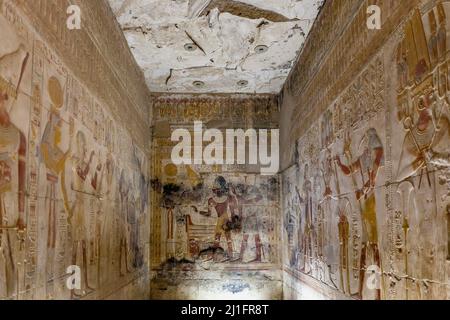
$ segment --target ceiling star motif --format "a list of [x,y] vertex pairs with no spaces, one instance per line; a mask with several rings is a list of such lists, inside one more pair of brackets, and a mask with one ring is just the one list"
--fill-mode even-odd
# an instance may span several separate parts
[[135,58],[144,73],[148,87],[153,92],[194,93],[279,93],[299,53],[323,3],[323,0],[132,0],[108,0],[123,31]]

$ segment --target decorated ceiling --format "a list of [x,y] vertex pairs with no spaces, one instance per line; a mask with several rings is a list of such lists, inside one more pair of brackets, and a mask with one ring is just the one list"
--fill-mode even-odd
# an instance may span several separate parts
[[190,93],[279,93],[303,45],[324,0],[129,0],[108,0],[123,31],[138,65],[142,68],[150,91],[155,92]]

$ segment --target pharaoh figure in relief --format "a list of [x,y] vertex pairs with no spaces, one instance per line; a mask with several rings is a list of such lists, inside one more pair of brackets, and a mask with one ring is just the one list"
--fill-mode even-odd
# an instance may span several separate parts
[[[329,267],[331,284],[340,289],[345,294],[351,294],[350,261],[349,249],[350,239],[350,224],[349,222],[352,210],[350,199],[343,194],[338,174],[338,167],[332,156],[331,145],[334,141],[334,136],[331,138],[327,139],[325,144],[322,145],[323,148],[321,165],[320,169],[324,186],[324,190],[321,195],[322,199],[319,204],[319,208],[323,211],[322,216],[324,226],[321,234],[326,240],[324,245],[327,249],[324,258]],[[336,263],[338,266],[339,287],[333,279],[334,267]],[[325,123],[331,122],[332,115],[328,113],[326,117],[328,119]],[[333,130],[329,128],[327,136],[333,135]],[[338,257],[338,261],[333,259],[336,254]],[[339,245],[336,249],[336,241]],[[328,258],[327,254],[332,256]],[[335,182],[333,186],[332,181]]]
[[316,220],[317,210],[317,204],[315,194],[315,190],[316,183],[314,175],[315,171],[312,168],[311,159],[316,158],[319,148],[312,142],[317,140],[316,130],[310,130],[306,135],[297,142],[294,157],[296,159],[294,175],[291,178],[293,182],[291,194],[291,206],[293,206],[298,214],[295,220],[295,231],[293,235],[295,239],[293,248],[291,265],[299,271],[310,275],[314,277],[315,275],[317,261],[318,243]]
[[200,214],[207,216],[212,216],[217,217],[215,229],[215,235],[214,248],[219,248],[220,246],[222,236],[225,236],[227,244],[227,256],[220,262],[223,262],[234,259],[233,252],[232,232],[229,226],[230,219],[238,216],[238,206],[237,199],[230,194],[227,182],[223,176],[217,176],[212,187],[213,196],[208,199],[208,211],[200,211]]
[[312,186],[312,182],[309,178],[309,167],[307,163],[304,168],[304,179],[302,191],[303,191],[303,195],[299,197],[300,203],[303,209],[304,223],[302,235],[301,240],[301,250],[304,256],[303,262],[303,266],[301,268],[301,272],[311,273],[314,259],[314,242],[316,238],[315,228],[313,218],[313,203],[312,192],[313,194]]
[[412,19],[405,28],[405,38],[399,46],[397,51],[398,75],[398,119],[404,127],[406,133],[397,172],[397,180],[401,181],[416,174],[421,177],[418,188],[424,183],[431,184],[430,172],[434,166],[449,165],[448,139],[450,135],[449,107],[450,97],[448,90],[447,42],[446,19],[446,9],[449,5],[440,3],[436,9],[423,16],[431,34],[425,34],[424,26],[420,12],[416,12]]
[[[274,177],[265,177],[245,172],[237,172],[235,167],[225,168],[224,166],[186,165],[175,166],[167,157],[171,154],[165,154],[160,162],[161,182],[158,188],[159,181],[152,181],[153,187],[161,193],[160,201],[155,202],[165,214],[159,217],[159,226],[161,234],[165,239],[164,247],[159,254],[162,262],[161,269],[168,265],[174,265],[184,270],[202,270],[212,268],[220,269],[232,264],[237,266],[251,265],[258,269],[275,262],[277,252],[272,245],[276,230],[273,219],[277,212],[278,188],[278,180]],[[211,175],[212,170],[216,170],[221,173]]]
[[[334,162],[332,156],[331,151],[328,147],[332,140],[330,139],[326,140],[322,139],[322,145],[323,151],[320,157],[318,169],[319,173],[316,180],[316,193],[319,200],[317,208],[317,236],[318,256],[321,267],[322,282],[328,282],[326,275],[328,272],[332,273],[332,266],[337,263],[329,256],[329,252],[334,252],[334,244],[336,240],[332,231],[333,225],[333,220],[332,215],[335,202],[334,198],[336,194],[335,194],[333,189],[332,180],[335,176],[334,171]],[[330,124],[332,122],[328,120],[326,123]]]
[[[398,248],[403,252],[401,271],[408,275],[405,279],[403,285],[404,292],[403,297],[407,299],[430,299],[442,297],[439,286],[429,283],[424,279],[432,279],[438,282],[445,282],[445,267],[440,269],[435,266],[443,265],[444,253],[436,249],[442,240],[440,226],[445,226],[445,206],[439,196],[441,187],[437,184],[442,171],[448,171],[450,166],[450,119],[449,46],[448,18],[450,14],[450,2],[439,2],[435,7],[422,12],[417,9],[404,27],[403,38],[398,45],[396,53],[397,69],[397,116],[398,124],[402,129],[404,136],[400,153],[396,164],[395,179],[398,183],[398,211],[401,216]],[[445,183],[441,184],[445,189]]]
[[[360,256],[359,293],[359,298],[363,299],[363,292],[366,276],[368,252],[372,254],[374,258],[376,266],[381,269],[380,245],[378,239],[378,231],[376,198],[375,189],[379,168],[384,165],[384,148],[376,130],[372,127],[364,135],[359,144],[361,152],[357,157],[351,149],[351,140],[349,135],[347,135],[343,152],[346,156],[348,164],[344,164],[339,156],[336,156],[336,162],[344,174],[351,177],[357,201],[359,206],[362,223],[362,246]],[[381,289],[377,289],[376,298],[381,300]],[[359,184],[356,175],[360,175],[361,179],[361,184]],[[340,230],[341,234],[347,231]],[[340,235],[345,237],[345,234]]]
[[[29,61],[29,55],[23,44],[16,44],[12,50],[7,52],[0,51],[0,297],[10,296],[18,291],[18,267],[21,263],[19,254],[23,249],[23,245],[25,230],[25,208],[27,143],[23,131],[11,120],[10,115],[14,108],[22,108],[18,103],[18,97],[21,87],[25,70]],[[0,27],[3,28],[4,19],[0,19]],[[10,47],[5,44],[6,48]]]
[[[96,266],[95,274],[97,278],[96,288],[99,289],[101,285],[101,263],[103,250],[102,249],[103,245],[102,236],[105,219],[104,204],[102,200],[102,194],[105,188],[104,183],[103,184],[106,168],[104,164],[104,160],[101,156],[101,151],[96,158],[96,165],[92,166],[93,176],[90,182],[90,187],[92,190],[91,209],[91,215],[93,222],[91,223],[94,235],[91,235],[91,246],[90,265]],[[102,127],[99,122],[96,127]]]
[[293,171],[292,167],[283,179],[283,194],[285,195],[283,208],[285,213],[284,218],[284,229],[286,234],[287,252],[288,263],[290,267],[295,268],[298,263],[299,250],[301,245],[298,239],[302,235],[299,231],[301,222],[300,205],[298,192],[298,188],[292,182]]
[[[100,238],[103,250],[99,254],[99,265],[102,270],[106,270],[108,274],[114,274],[114,269],[112,268],[115,261],[115,256],[114,252],[115,246],[114,236],[115,224],[114,218],[116,217],[116,210],[115,205],[117,202],[116,175],[116,163],[111,153],[108,152],[105,165],[105,177],[103,180],[103,185],[102,202],[104,213],[104,219]],[[107,277],[103,277],[99,274],[100,279]]]
[[[83,271],[82,288],[84,290],[90,289],[88,281],[88,271],[89,266],[88,262],[87,233],[86,213],[88,206],[88,195],[92,193],[89,185],[90,179],[90,173],[92,168],[93,152],[88,156],[86,136],[82,131],[78,131],[76,135],[76,150],[70,161],[70,167],[72,171],[71,189],[71,193],[74,197],[74,201],[65,205],[69,208],[68,220],[71,227],[72,245],[72,263],[81,267]],[[71,296],[81,295],[80,293],[73,291]]]
[[[258,204],[262,200],[262,196],[255,189],[254,193],[247,184],[238,184],[236,187],[230,186],[231,194],[235,197],[237,205],[237,214],[240,218],[242,222],[243,232],[239,256],[238,261],[243,262],[248,245],[249,236],[253,237],[256,253],[256,257],[249,262],[262,262],[262,243],[259,231],[259,219],[258,215],[261,208],[256,208],[250,205]],[[254,194],[254,197],[249,195]]]

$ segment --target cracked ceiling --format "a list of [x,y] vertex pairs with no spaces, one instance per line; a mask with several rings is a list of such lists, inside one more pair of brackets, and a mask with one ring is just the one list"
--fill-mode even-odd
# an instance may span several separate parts
[[153,92],[196,93],[279,93],[299,53],[324,0],[128,0],[109,0],[111,6],[123,31],[137,62],[144,72],[148,87]]

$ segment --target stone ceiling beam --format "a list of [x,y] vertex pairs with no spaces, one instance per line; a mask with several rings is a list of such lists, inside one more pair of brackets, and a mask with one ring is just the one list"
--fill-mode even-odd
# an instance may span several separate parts
[[212,0],[210,3],[203,11],[200,15],[207,15],[212,9],[216,8],[222,13],[226,12],[236,16],[252,19],[264,19],[273,22],[282,22],[293,21],[293,20],[273,11],[267,10],[262,9],[255,6],[237,1],[229,0]]

